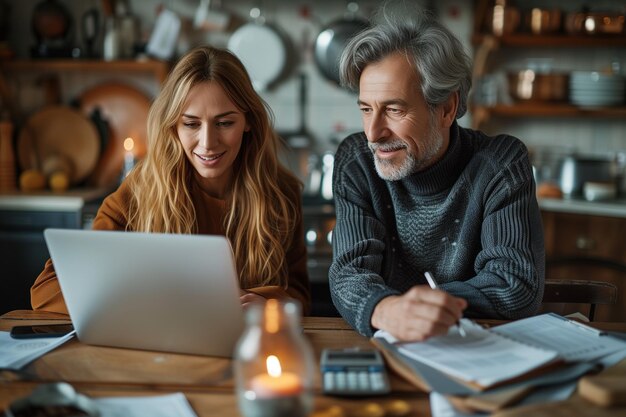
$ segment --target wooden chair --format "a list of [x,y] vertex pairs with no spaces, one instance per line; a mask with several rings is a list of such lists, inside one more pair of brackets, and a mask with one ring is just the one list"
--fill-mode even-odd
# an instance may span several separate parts
[[[549,279],[545,281],[544,294],[542,303],[555,304],[589,304],[588,317],[593,322],[597,304],[616,304],[618,289],[616,285],[608,282],[580,280],[553,280]],[[544,311],[550,311],[550,306],[544,306]]]

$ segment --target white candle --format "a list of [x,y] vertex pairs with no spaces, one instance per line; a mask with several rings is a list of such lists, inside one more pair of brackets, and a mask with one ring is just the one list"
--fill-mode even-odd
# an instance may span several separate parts
[[132,169],[134,167],[135,159],[133,150],[134,146],[134,141],[130,136],[124,140],[123,145],[125,150],[124,161],[123,172],[123,176],[126,177]]
[[267,372],[254,376],[250,382],[252,391],[255,393],[257,398],[270,398],[294,396],[299,395],[303,390],[303,385],[299,376],[290,372],[283,372],[280,365],[279,359],[275,355],[270,355],[266,360]]

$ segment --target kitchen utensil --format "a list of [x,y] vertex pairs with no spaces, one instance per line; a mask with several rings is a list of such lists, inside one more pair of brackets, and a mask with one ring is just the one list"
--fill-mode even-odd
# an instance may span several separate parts
[[583,185],[588,182],[593,182],[616,183],[617,177],[617,161],[608,157],[586,156],[578,156],[575,155],[564,158],[561,168],[560,181],[561,188],[565,197],[581,196],[583,193]]
[[140,159],[145,155],[147,143],[146,123],[151,101],[149,97],[139,90],[125,84],[114,82],[105,82],[85,91],[79,98],[80,108],[84,114],[90,115],[98,108],[102,119],[106,121],[108,125],[109,138],[101,158],[88,181],[92,185],[109,187],[118,183],[124,159],[125,150],[123,144],[124,140],[128,137],[133,138],[134,144],[133,151],[136,159]]
[[280,133],[288,145],[287,165],[305,184],[304,197],[317,197],[319,194],[319,189],[321,182],[321,173],[319,169],[319,158],[312,151],[314,139],[307,126],[306,121],[306,114],[308,95],[308,75],[303,72],[299,74],[299,88],[298,92],[299,108],[299,127],[296,131]]
[[92,171],[98,162],[99,150],[99,139],[97,130],[91,121],[77,110],[64,106],[49,106],[31,116],[21,129],[17,144],[18,161],[22,170],[41,167],[32,166],[34,160],[43,161],[50,155],[63,155],[70,160],[74,169],[70,180],[72,185],[80,184]]
[[568,14],[565,20],[565,27],[567,32],[571,34],[584,34],[593,35],[597,34],[612,35],[618,35],[623,34],[624,30],[625,16],[622,14],[614,12],[591,12],[584,10],[581,12],[576,12]]
[[281,77],[286,69],[288,58],[288,46],[286,38],[278,27],[265,21],[258,8],[253,8],[250,13],[254,21],[244,24],[235,31],[228,40],[228,48],[241,60],[248,72],[256,90],[263,91],[269,88],[277,79]]
[[321,188],[320,192],[321,196],[324,200],[332,200],[333,198],[332,182],[334,162],[334,153],[330,151],[326,151],[322,157],[322,177]]
[[34,8],[31,22],[33,31],[37,40],[37,44],[32,49],[33,56],[40,57],[67,57],[72,56],[72,48],[70,44],[72,35],[72,16],[65,6],[56,0],[43,0],[36,4]]
[[170,10],[164,8],[159,14],[146,48],[148,54],[157,58],[167,60],[173,57],[181,28],[182,23],[180,18],[177,14]]
[[513,33],[518,29],[520,25],[521,15],[519,9],[512,5],[509,0],[495,0],[495,3],[493,7],[488,9],[485,18],[485,24],[487,31],[497,36]]
[[211,0],[200,0],[194,19],[193,24],[194,28],[206,31],[222,31],[227,28],[231,20],[231,16],[227,13],[221,10],[216,10],[211,7]]
[[509,92],[514,99],[521,101],[563,101],[567,100],[568,96],[569,75],[565,73],[541,73],[532,69],[525,69],[520,71],[507,74],[509,85]]
[[92,58],[95,57],[95,53],[94,44],[100,30],[100,19],[98,9],[92,8],[84,13],[82,16],[81,21],[82,38],[85,43],[85,51],[83,55],[88,58]]
[[317,67],[325,78],[337,84],[340,84],[339,73],[339,59],[349,40],[355,35],[368,27],[368,22],[356,16],[356,12],[359,6],[355,3],[349,3],[347,15],[324,26],[317,36],[315,41],[314,56]]
[[534,8],[526,13],[526,20],[525,18],[526,27],[532,34],[552,34],[560,32],[562,28],[563,14],[560,9],[548,9]]

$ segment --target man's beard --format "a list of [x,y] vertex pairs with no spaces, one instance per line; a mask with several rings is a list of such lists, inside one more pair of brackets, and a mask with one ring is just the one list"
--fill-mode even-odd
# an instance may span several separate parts
[[[414,173],[422,170],[431,164],[434,157],[439,154],[443,145],[443,137],[439,130],[431,128],[426,141],[426,145],[423,149],[423,153],[419,158],[410,151],[405,142],[399,139],[391,139],[384,142],[368,143],[369,148],[374,154],[375,167],[378,174],[383,180],[394,181],[400,180]],[[402,148],[407,149],[406,156],[399,163],[391,160],[381,159],[376,154],[376,149],[389,150],[401,149]]]

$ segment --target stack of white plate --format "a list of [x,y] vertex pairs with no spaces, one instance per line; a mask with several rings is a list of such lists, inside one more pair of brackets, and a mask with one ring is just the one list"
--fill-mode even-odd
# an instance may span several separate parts
[[573,71],[570,77],[570,99],[573,104],[585,107],[618,106],[624,103],[625,93],[625,79],[622,75],[616,74],[609,74],[592,71]]

